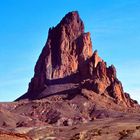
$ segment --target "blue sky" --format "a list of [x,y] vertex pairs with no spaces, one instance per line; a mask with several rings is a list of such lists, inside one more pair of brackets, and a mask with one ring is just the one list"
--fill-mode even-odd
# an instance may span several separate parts
[[132,97],[140,102],[140,0],[76,0],[72,0],[68,1],[64,0],[19,0],[0,0],[0,101],[12,101],[27,91],[29,81],[33,75],[34,66],[43,47],[46,41],[49,27],[55,26],[68,11],[78,10],[80,15],[83,20],[85,24],[85,30],[91,32],[91,34],[93,45],[93,50],[97,49],[100,56],[106,61],[108,65],[114,64],[117,70],[118,78],[122,81],[125,91],[130,93]]

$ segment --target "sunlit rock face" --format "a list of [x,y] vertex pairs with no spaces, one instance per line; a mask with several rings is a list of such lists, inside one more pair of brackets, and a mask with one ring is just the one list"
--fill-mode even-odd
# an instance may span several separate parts
[[44,98],[51,95],[64,92],[68,92],[74,89],[76,93],[81,91],[83,88],[94,91],[97,94],[106,96],[106,98],[110,98],[118,104],[121,104],[127,107],[135,106],[136,102],[131,99],[129,95],[124,93],[123,88],[121,82],[117,79],[115,67],[113,65],[108,67],[106,63],[99,57],[97,51],[92,52],[92,44],[89,32],[85,34],[83,22],[79,16],[78,12],[74,11],[67,14],[60,22],[57,26],[49,29],[47,41],[40,55],[35,67],[34,77],[32,79],[29,85],[28,92],[18,99],[16,100],[27,99],[35,99]]

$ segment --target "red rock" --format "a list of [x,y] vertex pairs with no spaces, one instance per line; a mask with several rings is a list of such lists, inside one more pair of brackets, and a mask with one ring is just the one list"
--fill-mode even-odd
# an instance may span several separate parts
[[[133,106],[136,102],[131,99],[128,95],[124,93],[123,88],[121,82],[117,79],[115,67],[113,65],[108,67],[104,61],[98,56],[97,51],[92,52],[92,44],[89,31],[88,33],[84,33],[84,26],[83,22],[80,18],[78,12],[70,12],[65,16],[57,26],[49,29],[48,39],[40,55],[35,67],[35,73],[29,85],[29,88],[26,94],[19,98],[18,100],[27,98],[28,99],[36,99],[41,98],[55,94],[59,93],[71,93],[75,92],[75,94],[82,88],[86,88],[93,91],[98,94],[109,95],[112,99],[116,101],[116,103],[121,103],[125,106]],[[72,88],[69,83],[73,83]],[[76,89],[74,84],[78,85]],[[68,89],[69,86],[72,89]]]

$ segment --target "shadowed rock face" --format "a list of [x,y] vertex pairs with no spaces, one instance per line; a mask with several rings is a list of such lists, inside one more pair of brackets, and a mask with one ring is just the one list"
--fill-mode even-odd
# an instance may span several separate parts
[[104,61],[98,56],[97,51],[92,52],[92,44],[90,36],[90,33],[84,33],[84,26],[83,22],[80,18],[78,12],[70,12],[65,16],[57,26],[49,29],[48,38],[46,43],[40,55],[35,67],[35,71],[34,76],[29,84],[29,88],[26,94],[16,100],[27,99],[37,99],[42,98],[53,95],[59,94],[70,93],[75,91],[75,95],[78,91],[80,93],[83,88],[86,89],[91,90],[96,94],[103,95],[107,97],[105,98],[110,98],[118,104],[121,104],[126,107],[131,107],[135,106],[136,102],[129,97],[129,95],[124,93],[123,88],[121,82],[117,79],[116,74],[116,70],[113,65],[108,67]]

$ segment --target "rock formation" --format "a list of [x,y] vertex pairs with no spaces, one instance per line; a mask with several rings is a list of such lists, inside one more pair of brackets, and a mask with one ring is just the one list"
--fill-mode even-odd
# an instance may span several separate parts
[[136,101],[130,98],[129,94],[124,92],[121,82],[118,80],[115,67],[112,65],[108,67],[105,61],[99,57],[96,50],[92,52],[92,48],[94,49],[91,42],[90,33],[84,33],[84,25],[77,12],[70,12],[65,16],[57,26],[49,29],[48,38],[36,64],[33,77],[29,85],[28,91],[14,102],[0,102],[0,140],[32,140],[59,139],[63,140],[68,139],[68,140],[77,139],[93,139],[97,140],[106,138],[111,140],[140,139],[140,106]]
[[99,57],[97,51],[92,52],[92,44],[89,31],[88,33],[84,33],[84,26],[83,22],[80,18],[78,12],[70,12],[65,16],[57,26],[49,29],[47,41],[36,64],[35,69],[34,76],[30,82],[28,91],[22,96],[16,100],[27,99],[31,99],[29,100],[36,99],[44,98],[46,97],[63,93],[76,94],[77,92],[81,93],[82,89],[86,89],[93,92],[94,94],[98,94],[105,97],[110,99],[117,104],[122,105],[126,107],[132,107],[136,105],[136,101],[132,100],[128,94],[124,93],[123,88],[121,82],[117,79],[115,67],[113,65],[108,67],[106,63]]

